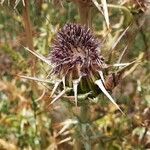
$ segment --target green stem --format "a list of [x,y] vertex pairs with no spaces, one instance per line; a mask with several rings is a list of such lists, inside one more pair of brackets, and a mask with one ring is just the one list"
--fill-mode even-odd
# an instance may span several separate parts
[[82,150],[85,146],[87,150],[91,150],[90,138],[89,137],[87,131],[89,127],[88,124],[90,119],[90,115],[89,106],[87,104],[83,104],[81,107],[80,113],[79,116],[79,121],[80,125],[79,123],[76,130],[76,136],[74,146],[74,150]]
[[83,123],[88,123],[90,118],[88,117],[90,117],[89,114],[90,116],[89,112],[89,108],[87,104],[83,104],[81,107],[80,116],[80,121]]

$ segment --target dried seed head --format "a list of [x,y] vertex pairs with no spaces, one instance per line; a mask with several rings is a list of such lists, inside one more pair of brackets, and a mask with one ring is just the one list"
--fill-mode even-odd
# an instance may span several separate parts
[[71,80],[80,78],[82,76],[87,76],[91,77],[98,73],[105,65],[104,60],[100,53],[100,44],[98,40],[93,36],[89,28],[76,24],[66,24],[58,33],[53,45],[53,49],[50,58],[52,63],[55,66],[53,70],[55,75],[59,78],[62,78],[67,76],[72,78],[73,79]]

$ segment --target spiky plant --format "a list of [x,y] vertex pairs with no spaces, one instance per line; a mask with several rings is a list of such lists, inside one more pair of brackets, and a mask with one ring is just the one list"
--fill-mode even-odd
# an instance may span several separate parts
[[65,86],[72,87],[74,92],[75,100],[77,106],[77,92],[80,93],[86,93],[92,91],[92,92],[94,96],[98,95],[101,91],[120,109],[118,106],[107,91],[105,87],[105,83],[103,73],[104,70],[107,66],[101,53],[101,44],[98,39],[94,37],[94,36],[88,27],[79,25],[80,24],[66,24],[58,33],[53,45],[53,49],[49,57],[49,59],[53,65],[53,73],[58,80],[59,82],[56,83],[53,91],[51,96],[53,95],[60,82],[62,81],[64,85],[65,90]]
[[[101,53],[101,45],[100,41],[96,38],[88,27],[77,24],[66,24],[58,33],[55,39],[53,44],[52,51],[47,58],[27,48],[25,49],[27,50],[40,59],[52,67],[52,71],[54,76],[55,84],[53,89],[51,93],[51,97],[53,98],[54,94],[58,87],[63,90],[51,101],[50,105],[57,100],[63,95],[69,91],[71,95],[72,94],[70,91],[71,89],[74,93],[76,107],[77,105],[77,98],[79,93],[88,95],[88,93],[93,94],[90,96],[94,97],[103,92],[114,105],[123,113],[119,106],[116,103],[109,93],[118,83],[122,77],[126,69],[127,69],[140,60],[134,61],[130,63],[121,64],[122,65],[126,67],[124,67],[114,73],[110,74],[107,78],[103,75],[104,70],[111,66],[106,64],[103,57]],[[30,77],[21,76],[21,77],[39,81],[49,83],[49,81],[45,80],[37,79]],[[106,82],[105,79],[106,78]]]
[[[88,93],[93,93],[89,96],[95,97],[102,92],[106,95],[117,108],[123,113],[119,106],[115,102],[111,96],[108,91],[110,91],[117,85],[119,81],[122,77],[125,70],[133,65],[135,61],[126,65],[120,69],[113,73],[108,75],[108,78],[104,73],[105,69],[109,69],[110,65],[106,64],[103,57],[101,53],[101,47],[102,45],[100,41],[96,38],[88,27],[77,24],[66,24],[57,34],[53,44],[52,50],[50,54],[47,58],[27,48],[25,49],[33,54],[52,67],[52,72],[51,76],[54,77],[55,84],[53,89],[51,92],[51,96],[52,100],[50,104],[52,104],[59,99],[66,93],[65,98],[69,98],[73,96],[75,97],[76,106],[80,105],[80,109],[76,109],[78,114],[68,123],[75,125],[74,135],[73,139],[74,143],[74,149],[79,150],[83,148],[83,144],[86,148],[88,144],[89,149],[91,149],[92,142],[90,141],[92,140],[91,136],[93,136],[92,121],[90,113],[90,104],[87,97]],[[44,80],[31,77],[20,76],[22,77],[41,82],[50,83],[52,80]],[[80,93],[86,95],[80,104],[78,103],[77,105],[78,96]],[[62,128],[60,133],[69,127],[68,124]],[[61,92],[56,96],[55,95],[57,88],[59,88]],[[143,57],[142,55],[138,61]],[[67,92],[69,88],[69,93]],[[74,115],[74,110],[72,110]],[[130,71],[130,73],[134,70]]]

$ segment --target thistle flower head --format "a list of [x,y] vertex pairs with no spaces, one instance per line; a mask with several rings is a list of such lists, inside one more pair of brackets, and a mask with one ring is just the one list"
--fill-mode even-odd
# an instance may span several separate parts
[[53,65],[54,63],[54,74],[58,76],[57,77],[61,78],[64,76],[71,76],[72,80],[77,79],[83,76],[93,77],[91,76],[93,76],[105,66],[104,60],[100,53],[100,44],[98,40],[93,36],[89,28],[76,24],[67,24],[58,32],[57,37],[54,43],[53,48],[51,55],[51,61]]
[[[76,24],[67,24],[58,32],[57,36],[53,45],[53,49],[51,55],[47,58],[25,47],[24,48],[31,53],[49,65],[53,67],[53,72],[59,80],[56,80],[53,90],[51,92],[51,97],[52,97],[60,83],[63,82],[63,90],[52,100],[50,104],[54,103],[57,100],[68,91],[73,88],[76,106],[77,106],[78,87],[82,94],[84,94],[83,99],[87,98],[88,95],[92,90],[93,96],[97,96],[94,94],[100,94],[100,89],[114,105],[124,114],[120,108],[116,103],[107,90],[112,90],[116,85],[120,79],[126,69],[132,66],[136,61],[129,63],[115,73],[108,77],[106,81],[103,75],[103,69],[107,67],[104,61],[104,59],[101,55],[100,50],[100,44],[98,40],[93,36],[89,28]],[[141,54],[137,61],[138,62],[144,57]],[[22,76],[24,78],[35,80],[35,78],[28,77]],[[66,85],[69,86],[69,88],[66,88]],[[70,82],[72,86],[70,89]],[[123,65],[122,63],[118,65]],[[37,81],[42,81],[41,79]],[[43,81],[46,82],[48,81]]]
[[[62,80],[64,86],[64,90],[50,103],[52,103],[58,99],[64,94],[66,85],[70,87],[70,85],[72,86],[73,84],[73,89],[75,98],[75,102],[77,106],[77,93],[81,92],[82,93],[87,93],[92,91],[93,95],[101,93],[100,92],[99,87],[103,93],[108,97],[117,108],[121,111],[121,110],[107,91],[105,87],[105,82],[103,74],[103,70],[106,66],[104,59],[101,54],[100,51],[100,42],[93,35],[89,28],[76,24],[66,24],[58,33],[53,45],[53,48],[52,52],[50,56],[51,63],[53,64],[53,72],[56,76],[57,78],[62,79],[61,82]],[[56,82],[51,94],[51,96],[53,95],[58,86],[60,82],[60,79],[59,82]]]

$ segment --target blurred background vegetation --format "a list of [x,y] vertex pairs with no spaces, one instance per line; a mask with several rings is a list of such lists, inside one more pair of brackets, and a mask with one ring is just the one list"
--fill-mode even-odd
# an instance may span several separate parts
[[[105,0],[29,0],[1,0],[0,9],[0,150],[57,150],[73,149],[78,150],[82,149],[103,150],[146,150],[150,149],[150,132],[149,128],[150,124],[150,66],[149,62],[150,58],[150,9],[148,0],[110,0],[106,2]],[[139,64],[135,64],[131,69],[126,72],[129,75],[123,80],[119,84],[113,91],[112,95],[116,98],[119,105],[127,115],[125,116],[115,109],[113,105],[103,96],[94,100],[93,104],[89,105],[90,121],[85,123],[78,119],[78,111],[68,101],[67,96],[62,97],[59,101],[47,107],[51,101],[50,94],[53,87],[52,83],[36,82],[19,77],[19,75],[25,75],[45,79],[51,70],[50,66],[42,62],[24,48],[26,47],[47,57],[52,48],[52,43],[59,28],[70,22],[86,24],[92,29],[94,33],[103,43],[101,51],[108,64],[116,63],[120,61],[123,63],[130,62],[140,57],[143,58]]]

